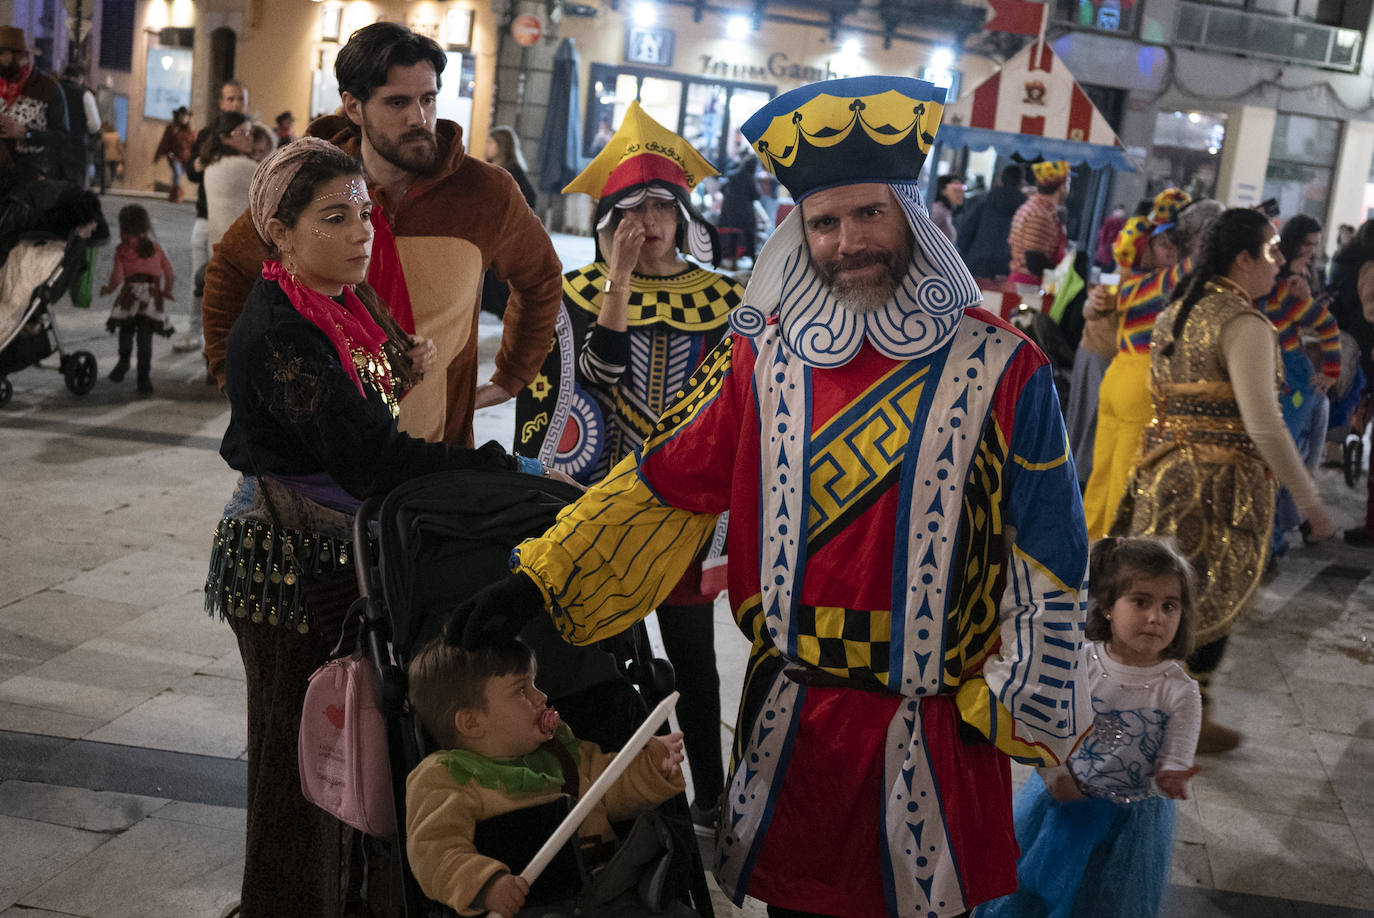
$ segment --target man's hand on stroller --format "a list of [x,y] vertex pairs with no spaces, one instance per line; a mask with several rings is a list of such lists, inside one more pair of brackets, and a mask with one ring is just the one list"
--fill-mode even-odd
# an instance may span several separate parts
[[515,637],[528,621],[544,609],[543,594],[527,574],[516,572],[484,588],[457,606],[451,614],[444,628],[445,640],[451,644],[459,644],[470,649],[498,644]]
[[483,906],[493,913],[504,916],[513,916],[524,906],[529,890],[529,884],[519,876],[507,873],[495,878],[488,886],[483,896]]
[[659,763],[659,767],[664,777],[671,778],[681,772],[680,765],[684,758],[683,749],[683,733],[679,731],[664,735],[655,736],[650,739],[648,746],[652,756]]

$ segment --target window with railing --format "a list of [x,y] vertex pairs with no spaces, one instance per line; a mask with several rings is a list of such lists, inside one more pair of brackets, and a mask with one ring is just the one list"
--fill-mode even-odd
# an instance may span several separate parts
[[[1276,0],[1249,0],[1254,5],[1229,7],[1180,0],[1174,35],[1175,43],[1194,46],[1214,52],[1232,52],[1325,68],[1358,71],[1363,37],[1363,30],[1292,18],[1290,14],[1276,15],[1274,9]],[[1280,0],[1279,7],[1299,9],[1291,0]],[[1364,15],[1367,23],[1368,6]]]

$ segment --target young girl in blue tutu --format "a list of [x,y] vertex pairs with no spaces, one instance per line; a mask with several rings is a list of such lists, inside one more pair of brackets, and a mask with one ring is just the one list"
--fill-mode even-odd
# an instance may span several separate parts
[[1193,585],[1190,564],[1170,545],[1147,538],[1106,538],[1093,545],[1090,562],[1091,609],[1088,614],[1085,677],[1090,689],[1095,716],[1093,729],[1063,767],[1038,770],[1018,793],[1014,807],[1016,837],[1022,852],[1018,864],[1018,892],[981,906],[977,918],[1154,918],[1159,914],[1170,868],[1176,799],[1186,798],[1186,783],[1198,770],[1192,763],[1202,719],[1199,688],[1180,663],[1190,650]]

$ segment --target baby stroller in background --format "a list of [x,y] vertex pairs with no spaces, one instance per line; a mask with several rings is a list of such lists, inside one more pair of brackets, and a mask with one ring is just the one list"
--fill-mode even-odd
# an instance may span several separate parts
[[[385,719],[398,826],[392,854],[408,918],[454,914],[449,908],[424,897],[405,862],[405,778],[431,748],[406,704],[406,669],[414,653],[439,633],[455,602],[509,573],[509,552],[522,539],[540,535],[581,491],[564,483],[511,472],[464,472],[429,475],[402,484],[383,499],[368,500],[356,515],[354,542],[364,611],[363,646],[381,673],[380,705]],[[576,648],[563,642],[546,616],[537,616],[520,634],[535,652],[539,665],[539,684],[576,735],[612,752],[626,743],[654,704],[673,690],[671,665],[651,658],[643,623],[597,646]],[[528,808],[478,825],[478,849],[508,864],[517,874],[567,811],[560,805]],[[712,918],[710,898],[684,795],[680,795],[657,809],[674,831],[673,884],[700,915]],[[571,844],[532,888],[527,907],[558,900],[579,892],[585,873]]]
[[58,368],[74,395],[88,394],[97,379],[97,363],[90,351],[64,352],[57,332],[54,313],[56,303],[86,267],[88,248],[105,243],[110,235],[98,197],[67,182],[53,181],[19,183],[17,177],[0,169],[0,189],[8,190],[0,204],[0,406],[10,401],[14,389],[6,376],[34,364],[56,352],[59,356]]
[[59,356],[58,369],[70,391],[77,396],[88,394],[97,380],[98,368],[94,354],[85,350],[65,352],[57,331],[54,306],[86,265],[86,240],[75,236],[66,241],[52,236],[35,234],[19,239],[0,270],[0,407],[12,398],[13,386],[7,375],[34,365],[56,352]]

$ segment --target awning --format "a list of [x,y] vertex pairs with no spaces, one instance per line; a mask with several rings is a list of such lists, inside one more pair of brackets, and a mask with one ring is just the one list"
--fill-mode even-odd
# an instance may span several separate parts
[[1085,163],[1092,168],[1111,168],[1118,171],[1135,172],[1121,147],[1087,143],[948,124],[940,127],[937,134],[938,142],[952,148],[966,147],[973,151],[993,149],[1001,156],[1009,157],[1015,154],[1028,162],[1038,159],[1067,161],[1071,166]]

